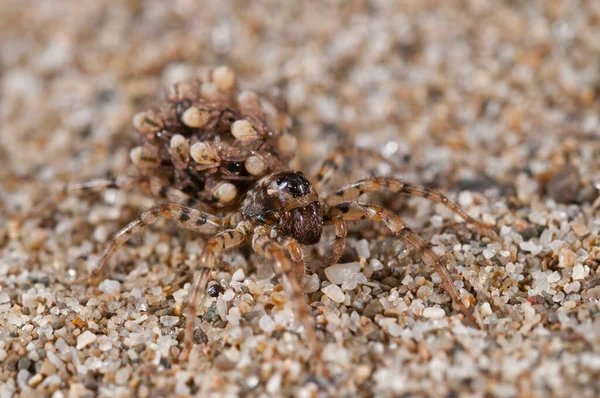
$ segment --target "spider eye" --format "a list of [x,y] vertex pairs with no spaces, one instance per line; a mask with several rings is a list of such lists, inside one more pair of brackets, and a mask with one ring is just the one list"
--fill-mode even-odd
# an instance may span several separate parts
[[234,161],[232,162],[228,162],[226,166],[228,171],[235,173],[239,173],[242,169],[243,164],[240,162]]
[[276,182],[277,185],[282,185],[285,181],[284,177],[280,176],[281,177],[277,177]]

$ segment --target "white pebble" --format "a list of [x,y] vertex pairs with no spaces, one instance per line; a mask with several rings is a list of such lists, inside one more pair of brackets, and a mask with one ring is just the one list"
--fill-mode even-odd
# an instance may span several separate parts
[[355,248],[357,251],[358,256],[362,257],[366,259],[370,258],[371,254],[370,255],[369,245],[368,241],[366,239],[362,239],[356,243]]
[[316,292],[319,288],[320,283],[319,278],[317,274],[313,274],[309,276],[304,275],[303,286],[303,292],[307,294]]
[[439,307],[428,307],[423,310],[422,316],[426,318],[434,319],[438,319],[442,318],[446,315],[444,309]]
[[369,263],[372,269],[376,272],[382,270],[384,267],[383,263],[380,261],[376,259],[372,259]]
[[325,287],[321,289],[323,293],[329,297],[332,300],[338,303],[342,303],[344,301],[345,297],[344,293],[343,292],[340,287],[334,284]]
[[160,319],[160,323],[164,325],[166,327],[171,327],[175,326],[179,322],[180,318],[176,316],[161,316]]
[[540,244],[544,246],[545,246],[549,245],[552,240],[553,235],[550,229],[545,229],[541,235],[540,238]]
[[241,316],[239,309],[236,307],[232,307],[234,308],[231,308],[228,315],[227,316],[227,321],[231,324],[235,326],[239,325],[239,323]]
[[562,248],[559,252],[559,265],[562,267],[570,267],[574,266],[577,260],[577,258],[576,254],[572,251],[566,248]]
[[566,294],[567,292],[567,294],[579,292],[579,291],[581,287],[581,283],[578,281],[574,281],[576,282],[572,282],[565,285],[563,289]]
[[561,280],[561,275],[557,272],[556,271],[549,275],[547,279],[549,283],[555,283]]
[[496,250],[488,248],[483,251],[483,255],[486,259],[490,259],[494,257],[496,253]]
[[77,344],[76,348],[79,350],[87,346],[92,343],[97,339],[96,335],[89,331],[86,331],[77,337]]
[[542,251],[543,247],[537,245],[531,241],[525,241],[527,242],[523,242],[520,244],[520,248],[525,251],[531,252],[534,256],[538,254]]
[[272,318],[268,315],[264,315],[259,321],[259,327],[266,333],[271,333],[274,329],[275,328],[275,324]]
[[104,279],[106,280],[102,281],[98,287],[102,292],[109,294],[119,294],[120,292],[120,284],[118,281],[109,279]]
[[180,289],[173,293],[173,297],[176,303],[181,303],[183,302],[186,295],[187,295],[187,291],[183,289]]
[[579,280],[584,279],[585,275],[585,270],[582,264],[576,264],[573,268],[572,275],[572,279],[575,280]]
[[233,289],[229,289],[223,293],[222,298],[225,302],[229,302],[230,301],[234,298],[235,294],[235,292]]
[[241,281],[245,279],[245,274],[243,270],[242,269],[238,269],[233,273],[232,277],[232,281]]
[[217,299],[217,301],[216,308],[217,306],[217,311],[222,320],[226,320],[227,312],[227,302],[223,299],[223,295],[221,293]]
[[481,306],[480,310],[483,317],[487,317],[491,315],[493,312],[491,306],[488,302],[486,302]]
[[356,262],[341,264],[336,264],[329,267],[324,270],[325,274],[330,281],[335,284],[339,285],[352,280],[355,275],[360,271],[361,267],[360,263]]
[[384,318],[380,320],[379,325],[386,330],[389,335],[393,337],[397,337],[401,335],[403,328],[398,324],[396,319],[394,318]]
[[281,373],[275,373],[273,376],[272,375],[266,385],[266,390],[269,394],[273,395],[277,395],[281,388],[282,377]]
[[471,192],[467,191],[464,191],[459,194],[458,199],[459,205],[462,207],[468,207],[472,205],[473,203],[473,196]]

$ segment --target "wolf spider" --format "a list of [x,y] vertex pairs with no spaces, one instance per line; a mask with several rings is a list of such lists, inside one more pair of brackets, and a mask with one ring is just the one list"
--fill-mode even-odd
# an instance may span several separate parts
[[[492,227],[470,217],[459,206],[437,191],[390,177],[369,177],[343,187],[322,198],[317,193],[315,186],[322,186],[340,166],[344,156],[334,152],[319,168],[312,183],[299,171],[279,171],[263,177],[247,192],[238,212],[222,216],[217,216],[194,208],[171,202],[156,205],[145,212],[115,235],[92,273],[73,282],[81,283],[101,275],[110,257],[130,238],[161,218],[177,220],[183,228],[204,233],[210,232],[215,234],[205,244],[194,280],[185,327],[184,348],[181,355],[182,360],[187,359],[193,346],[193,340],[198,303],[204,298],[210,274],[220,253],[249,241],[256,253],[274,262],[276,273],[281,274],[285,289],[291,299],[296,314],[305,330],[314,358],[322,365],[321,350],[300,284],[305,268],[302,246],[319,243],[325,226],[332,225],[335,229],[334,251],[329,261],[332,265],[339,260],[344,249],[348,222],[360,220],[383,223],[394,235],[404,239],[412,248],[417,250],[428,265],[433,266],[442,278],[442,285],[466,317],[479,325],[474,315],[461,300],[448,271],[439,258],[425,243],[398,215],[380,206],[344,200],[345,196],[357,197],[365,193],[385,189],[391,192],[423,197],[445,206],[478,229],[490,230]],[[72,184],[66,191],[83,191],[130,187],[141,180],[125,179],[96,180],[81,184]],[[368,151],[348,150],[345,155],[357,154],[369,155]]]
[[[259,107],[250,108],[245,117],[264,131],[263,138],[252,138],[259,146],[251,147],[240,161],[247,161],[253,156],[262,156],[265,161],[255,174],[263,174],[247,185],[235,185],[235,176],[228,173],[216,159],[240,141],[231,120],[240,117],[240,101],[234,100],[237,88],[230,83],[219,94],[222,102],[202,97],[202,83],[198,81],[187,85],[186,91],[181,89],[167,99],[165,111],[144,112],[134,123],[145,145],[132,151],[132,160],[141,169],[140,176],[100,180],[66,185],[63,190],[43,201],[33,212],[39,212],[62,199],[68,193],[109,189],[122,189],[140,186],[166,201],[145,211],[114,236],[92,273],[73,282],[82,283],[100,275],[113,254],[133,236],[161,218],[177,220],[183,228],[213,235],[206,243],[200,258],[189,302],[181,360],[187,360],[193,347],[195,323],[199,303],[204,298],[210,274],[220,253],[250,240],[253,251],[274,262],[276,272],[282,277],[284,288],[290,296],[296,315],[304,328],[312,353],[325,373],[318,340],[300,284],[305,268],[302,246],[319,243],[325,226],[330,225],[335,228],[335,238],[330,263],[335,264],[340,258],[344,249],[348,222],[362,220],[384,223],[389,230],[419,252],[424,261],[435,268],[442,278],[442,285],[466,317],[479,324],[474,315],[460,299],[449,273],[441,261],[416,233],[412,231],[398,215],[380,206],[344,200],[347,196],[356,198],[365,193],[384,189],[394,193],[420,196],[444,205],[468,223],[486,231],[493,228],[472,218],[440,192],[390,177],[369,177],[344,187],[320,198],[318,193],[347,157],[356,156],[386,161],[379,153],[361,149],[340,149],[326,158],[311,182],[301,172],[275,166],[288,159],[271,142],[282,134],[270,132]],[[214,170],[221,170],[217,182],[230,189],[208,194],[222,201],[207,202],[199,193],[209,189],[208,181],[216,175]],[[202,123],[185,117],[187,110],[196,111],[205,105],[213,116],[204,118]],[[204,145],[197,157],[190,142]],[[228,210],[216,216],[211,204]],[[207,164],[213,172],[202,167],[202,160],[211,157]],[[172,173],[170,178],[159,178],[162,173]],[[196,175],[188,181],[186,176],[193,171]],[[257,169],[246,163],[246,171]],[[220,125],[218,136],[211,132]],[[189,151],[196,160],[194,164],[188,155]],[[213,148],[225,145],[213,154]],[[245,99],[255,97],[240,95]]]

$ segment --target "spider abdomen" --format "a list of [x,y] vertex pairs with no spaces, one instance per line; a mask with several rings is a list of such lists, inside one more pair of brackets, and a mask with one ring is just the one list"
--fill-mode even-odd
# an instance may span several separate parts
[[230,208],[238,204],[243,196],[254,184],[261,177],[278,170],[285,170],[293,156],[295,139],[290,133],[291,119],[287,113],[285,102],[276,95],[272,96],[239,90],[235,73],[225,66],[206,71],[202,78],[183,81],[174,85],[163,100],[154,108],[138,113],[134,118],[134,125],[140,137],[140,146],[131,151],[131,158],[139,168],[140,174],[161,180],[162,184],[176,188],[195,200],[216,208]]

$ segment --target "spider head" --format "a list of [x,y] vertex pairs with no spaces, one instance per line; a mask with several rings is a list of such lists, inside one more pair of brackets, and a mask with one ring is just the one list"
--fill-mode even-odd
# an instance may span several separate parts
[[273,213],[285,212],[296,208],[303,207],[313,202],[318,200],[317,194],[311,184],[301,172],[289,171],[284,171],[271,174],[263,178],[249,194],[245,202],[248,206],[256,205],[266,211]]
[[317,243],[321,236],[323,225],[322,209],[316,192],[311,184],[301,172],[285,171],[274,173],[261,179],[251,191],[249,191],[242,205],[242,214],[251,220],[272,225],[284,235],[292,237],[302,244],[310,244]]
[[253,218],[277,218],[285,212],[295,209],[305,207],[314,202],[318,202],[318,197],[314,189],[308,180],[301,172],[289,171],[284,171],[271,174],[263,178],[257,183],[253,189],[249,191],[242,205],[242,213],[248,217]]

